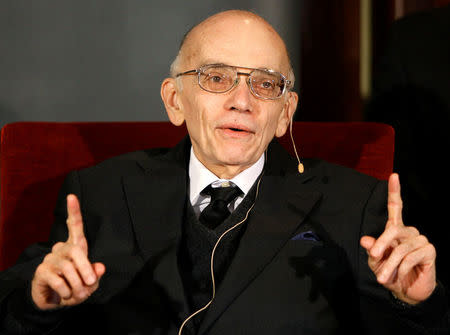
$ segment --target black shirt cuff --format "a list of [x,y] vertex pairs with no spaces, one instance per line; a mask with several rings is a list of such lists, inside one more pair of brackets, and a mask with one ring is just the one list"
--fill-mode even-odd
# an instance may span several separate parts
[[7,302],[5,323],[7,328],[16,330],[21,333],[33,333],[37,331],[42,331],[51,329],[57,326],[62,321],[66,308],[61,308],[49,310],[40,310],[34,303],[31,296],[31,284],[29,283],[23,287],[15,289],[10,295]]
[[414,322],[414,323],[422,325],[426,327],[435,327],[441,325],[445,319],[449,309],[448,300],[446,289],[440,282],[438,284],[428,299],[416,305],[410,305],[398,299],[392,295],[392,303],[397,313],[406,318]]

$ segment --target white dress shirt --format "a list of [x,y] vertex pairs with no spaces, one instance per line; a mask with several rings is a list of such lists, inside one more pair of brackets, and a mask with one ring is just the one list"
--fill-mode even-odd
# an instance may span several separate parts
[[221,179],[210,171],[199,161],[191,146],[189,165],[189,195],[190,201],[197,216],[199,216],[201,212],[210,202],[210,196],[204,196],[199,193],[210,184],[214,187],[220,187],[222,183],[227,182],[231,183],[239,187],[243,193],[230,203],[229,208],[231,212],[238,206],[247,194],[262,171],[264,166],[264,152],[257,162],[230,180]]

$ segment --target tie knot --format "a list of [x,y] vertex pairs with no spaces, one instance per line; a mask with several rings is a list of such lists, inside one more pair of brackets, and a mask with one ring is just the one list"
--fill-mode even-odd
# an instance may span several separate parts
[[211,196],[211,202],[222,201],[226,203],[227,205],[237,197],[243,193],[240,189],[240,188],[236,186],[214,187],[210,184],[200,193],[203,195],[207,195]]
[[203,210],[199,218],[202,223],[207,227],[211,229],[214,229],[228,217],[230,213],[228,209],[228,204],[241,194],[243,194],[239,187],[235,186],[221,187],[213,187],[209,185],[200,193],[203,195],[207,195],[211,196],[211,201],[209,205]]

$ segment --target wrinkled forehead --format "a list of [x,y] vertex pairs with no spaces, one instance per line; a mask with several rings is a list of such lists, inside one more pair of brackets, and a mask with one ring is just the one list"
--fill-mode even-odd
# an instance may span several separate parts
[[214,17],[201,23],[191,31],[183,47],[183,68],[188,69],[197,68],[202,65],[215,63],[254,68],[268,68],[286,74],[289,68],[289,61],[285,45],[282,39],[270,25],[259,17],[255,17],[242,15],[230,15],[223,17]]

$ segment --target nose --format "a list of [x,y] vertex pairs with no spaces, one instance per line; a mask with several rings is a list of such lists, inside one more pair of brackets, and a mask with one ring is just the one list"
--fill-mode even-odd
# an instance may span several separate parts
[[228,98],[226,101],[226,106],[225,106],[227,110],[235,110],[243,112],[248,112],[253,110],[253,101],[254,97],[250,90],[250,88],[247,82],[247,76],[240,76],[239,81],[235,87],[228,93]]

